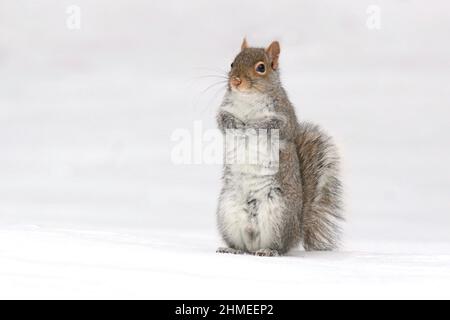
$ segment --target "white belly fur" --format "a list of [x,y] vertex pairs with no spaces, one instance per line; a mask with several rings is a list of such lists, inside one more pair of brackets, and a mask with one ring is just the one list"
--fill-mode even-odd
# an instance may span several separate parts
[[[233,173],[230,185],[226,187],[225,191],[222,195],[219,210],[219,218],[221,221],[221,227],[227,239],[238,249],[254,252],[260,249],[272,248],[279,238],[279,228],[283,205],[282,199],[280,195],[272,190],[278,186],[272,176],[260,176],[248,175],[244,173]],[[252,206],[248,204],[249,199],[256,201],[256,210],[251,210]]]
[[[236,164],[231,166],[231,171],[227,177],[228,184],[225,188],[220,200],[218,215],[222,232],[235,248],[252,252],[262,249],[270,248],[279,241],[280,230],[283,208],[283,200],[279,193],[271,192],[272,197],[268,196],[272,189],[279,187],[274,177],[278,170],[269,169],[256,165],[248,165]],[[232,102],[221,107],[243,121],[273,116],[275,115],[272,101],[263,95],[241,95],[232,93],[230,97]],[[257,204],[256,216],[251,214],[248,203],[249,199],[254,199]]]

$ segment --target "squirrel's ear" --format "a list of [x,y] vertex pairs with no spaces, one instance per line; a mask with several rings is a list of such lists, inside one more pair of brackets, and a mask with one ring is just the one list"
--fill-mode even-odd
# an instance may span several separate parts
[[243,50],[249,47],[247,41],[247,40],[248,39],[244,38],[241,46],[241,50]]
[[269,56],[271,60],[272,67],[275,71],[278,67],[278,63],[280,52],[280,46],[278,41],[275,41],[271,43],[271,44],[266,50],[266,52]]

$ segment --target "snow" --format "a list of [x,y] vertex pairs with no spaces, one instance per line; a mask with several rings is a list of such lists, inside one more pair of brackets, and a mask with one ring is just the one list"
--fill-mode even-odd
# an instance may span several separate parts
[[[30,225],[26,226],[2,228],[0,261],[2,268],[0,279],[2,286],[0,298],[101,298],[122,299],[145,298],[162,299],[216,299],[347,298],[437,298],[448,295],[450,254],[391,253],[393,244],[377,245],[378,251],[367,250],[367,246],[361,246],[365,251],[347,251],[332,253],[305,253],[301,251],[293,252],[287,257],[273,259],[249,256],[217,255],[213,253],[218,240],[213,233],[205,234],[174,231],[124,230],[49,229]],[[433,248],[448,252],[448,245],[433,244]]]
[[[450,5],[444,0],[428,4],[418,1],[375,1],[382,10],[382,30],[366,29],[366,8],[374,2],[348,1],[277,1],[276,5],[230,0],[225,3],[198,0],[190,2],[176,1],[77,1],[82,11],[82,30],[68,30],[65,25],[67,1],[50,0],[43,3],[21,0],[0,2],[0,298],[217,298],[246,299],[317,298],[450,298],[450,181],[448,140],[450,136],[450,46],[448,39]],[[304,253],[300,248],[284,258],[217,255],[214,250],[222,244],[215,228],[215,212],[220,184],[220,165],[176,165],[171,162],[171,134],[178,128],[193,130],[194,121],[201,120],[205,129],[215,128],[214,116],[221,97],[220,85],[204,91],[217,80],[209,77],[227,69],[245,34],[251,44],[265,45],[275,38],[282,42],[282,79],[300,118],[319,123],[336,138],[342,153],[347,221],[342,249],[332,253]]]

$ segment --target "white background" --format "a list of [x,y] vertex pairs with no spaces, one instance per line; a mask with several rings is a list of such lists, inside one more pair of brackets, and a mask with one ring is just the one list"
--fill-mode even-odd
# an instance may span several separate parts
[[[47,1],[0,0],[0,298],[400,298],[450,298],[450,153],[449,148],[450,128],[450,5],[445,0],[335,1],[330,0],[288,1],[171,1],[105,0]],[[208,77],[226,72],[245,35],[251,45],[266,46],[275,39],[282,43],[281,66],[283,84],[296,108],[299,118],[318,123],[335,137],[342,155],[347,220],[343,248],[337,253],[305,253],[300,249],[283,258],[268,259],[245,256],[221,256],[214,253],[221,242],[215,228],[215,210],[220,184],[221,165],[174,165],[171,160],[172,132],[181,127],[192,131],[194,120],[201,120],[205,129],[215,128],[215,113],[223,92],[220,85],[205,90],[219,79]],[[371,30],[366,26],[368,5],[378,5],[381,10],[381,30]],[[66,25],[68,5],[81,7],[81,30],[70,30]]]

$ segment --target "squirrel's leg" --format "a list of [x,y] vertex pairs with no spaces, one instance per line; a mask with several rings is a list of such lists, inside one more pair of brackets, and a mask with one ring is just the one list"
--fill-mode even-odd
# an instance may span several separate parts
[[218,249],[216,253],[223,253],[242,254],[246,252],[245,242],[242,236],[243,227],[247,216],[243,202],[242,196],[242,192],[238,189],[234,183],[229,183],[225,182],[220,195],[217,211],[217,222],[219,231],[227,247]]

